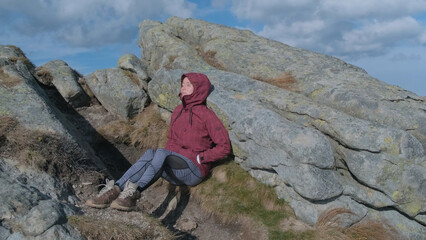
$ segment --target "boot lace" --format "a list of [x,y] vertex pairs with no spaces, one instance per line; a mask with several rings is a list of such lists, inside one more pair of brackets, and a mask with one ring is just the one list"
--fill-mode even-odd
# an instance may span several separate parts
[[123,199],[127,197],[132,197],[136,191],[136,189],[132,187],[126,186],[124,190],[120,193],[119,198],[122,199]]
[[101,184],[97,186],[99,187],[100,186],[104,186],[100,191],[97,196],[100,196],[104,194],[110,190],[114,187],[114,180],[112,180],[106,179],[106,183],[105,184]]

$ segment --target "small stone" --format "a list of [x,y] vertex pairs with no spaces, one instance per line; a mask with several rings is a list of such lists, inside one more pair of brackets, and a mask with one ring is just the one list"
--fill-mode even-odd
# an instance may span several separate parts
[[192,231],[198,227],[198,224],[195,222],[191,220],[187,219],[183,219],[179,221],[175,225],[174,227],[179,230],[184,232],[188,232]]

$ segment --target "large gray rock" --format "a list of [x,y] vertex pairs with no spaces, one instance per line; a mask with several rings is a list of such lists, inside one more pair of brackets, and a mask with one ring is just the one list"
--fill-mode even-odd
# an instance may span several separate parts
[[103,171],[109,176],[109,172],[86,141],[51,102],[34,77],[34,67],[20,50],[15,47],[0,45],[0,113],[1,125],[0,140],[0,208],[1,236],[6,236],[10,239],[82,239],[79,233],[67,224],[67,216],[75,213],[74,209],[71,204],[76,202],[76,198],[70,191],[70,186],[52,177],[48,173],[56,174],[60,177],[66,175],[71,178],[79,178],[75,175],[71,176],[72,167],[78,166]]
[[0,239],[7,239],[10,235],[10,231],[7,229],[1,226],[0,227]]
[[[243,31],[201,21],[172,17],[164,23],[145,21],[141,23],[139,44],[142,49],[142,60],[147,66],[152,78],[148,90],[151,99],[162,107],[171,110],[178,104],[179,80],[183,72],[197,71],[207,74],[215,88],[208,100],[208,104],[217,114],[228,128],[237,162],[259,180],[277,188],[278,196],[289,201],[300,218],[313,225],[320,214],[330,208],[345,208],[356,214],[343,223],[347,226],[369,218],[374,214],[385,222],[388,214],[377,209],[395,209],[393,217],[410,226],[407,231],[393,220],[392,225],[407,237],[414,236],[412,229],[426,235],[424,214],[426,210],[426,183],[424,126],[426,117],[424,99],[412,93],[390,86],[371,77],[361,69],[347,64],[338,59],[295,48],[256,36],[248,31]],[[327,89],[345,93],[350,96],[347,100],[352,106],[319,98]],[[404,100],[388,101],[383,99],[399,99],[402,95],[411,96]],[[289,81],[277,88],[278,80]],[[399,119],[397,124],[392,118]]]
[[127,70],[131,72],[136,74],[136,76],[131,75],[133,76],[132,77],[136,78],[137,81],[136,81],[139,86],[140,87],[146,90],[149,78],[148,74],[146,72],[146,67],[144,67],[142,62],[139,58],[132,54],[126,54],[121,57],[118,61],[118,67],[124,70]]
[[117,68],[113,68],[111,69],[97,70],[93,73],[85,77],[86,82],[96,97],[107,110],[125,119],[130,118],[142,110],[147,102],[148,97],[144,90],[139,87],[137,82],[133,81],[131,77],[125,73],[127,71]]
[[[0,183],[2,187],[0,190],[0,220],[2,223],[0,230],[0,236],[7,236],[11,239],[58,239],[58,235],[63,239],[84,239],[80,234],[67,223],[67,216],[72,215],[76,213],[74,209],[68,205],[61,203],[66,201],[72,194],[67,191],[65,186],[58,180],[45,173],[22,167],[19,169],[13,165],[13,161],[0,158]],[[39,181],[40,177],[44,181]]]
[[68,64],[61,60],[55,60],[47,63],[37,68],[36,69],[36,75],[41,82],[46,85],[55,87],[61,95],[71,106],[76,107],[86,106],[90,103],[90,99],[78,83],[78,79],[80,78],[79,74],[74,70],[69,67]]
[[[28,64],[29,61],[21,51],[12,51],[17,47],[13,47],[0,45],[0,58],[5,65],[0,65],[0,117],[8,117],[16,120],[20,126],[28,130],[28,134],[32,133],[42,136],[53,136],[59,146],[57,150],[64,151],[62,157],[82,161],[89,159],[100,169],[105,169],[104,165],[94,152],[87,142],[65,118],[59,111],[50,101],[33,76],[33,69],[29,68],[32,64]],[[15,56],[21,53],[18,57]]]
[[[410,215],[413,219],[424,211],[425,196],[423,196],[424,168],[424,155],[422,145],[410,134],[395,128],[371,123],[365,120],[355,118],[325,106],[321,106],[305,97],[236,74],[219,71],[206,71],[215,88],[208,100],[208,104],[218,115],[229,129],[236,160],[256,178],[277,188],[278,195],[290,202],[298,216],[310,224],[314,224],[321,213],[331,208],[347,208],[356,215],[348,215],[345,224],[349,226],[362,219],[370,208],[365,206],[373,206],[372,210],[390,207],[395,208],[404,213],[398,217],[406,219],[405,214]],[[170,70],[160,69],[149,84],[149,93],[152,100],[167,109],[171,110],[180,102],[177,96],[182,70]],[[391,148],[387,148],[390,136],[398,143],[394,147],[398,148],[398,154]],[[395,162],[390,161],[378,163],[375,158],[393,158]],[[279,102],[294,106],[284,111]],[[271,99],[281,97],[281,101],[274,104]],[[364,156],[355,162],[353,156]],[[369,176],[371,182],[359,176]],[[334,158],[341,159],[342,163],[336,163]],[[345,169],[338,168],[345,162]],[[369,166],[360,161],[370,162]],[[361,131],[369,131],[364,136]],[[420,224],[416,223],[419,228],[424,230]],[[371,164],[378,164],[374,169]]]
[[[168,25],[157,22],[146,20],[139,25],[140,31],[139,33],[140,37],[138,43],[142,49],[141,60],[147,67],[148,75],[153,76],[157,70],[163,66],[169,69],[196,69],[200,71],[203,70],[213,70],[214,68],[203,61],[201,56],[199,56],[196,48],[185,42],[176,35],[170,34],[172,30]],[[157,45],[161,42],[162,46]]]
[[319,103],[327,105],[353,116],[410,131],[426,148],[426,105],[424,99],[413,93],[404,90],[398,87],[389,85],[370,76],[364,70],[344,62],[336,58],[301,49],[294,48],[284,44],[257,36],[246,30],[238,30],[223,26],[209,23],[200,20],[184,19],[173,17],[166,21],[164,30],[170,35],[182,40],[190,46],[197,47],[199,53],[209,62],[218,63],[226,70],[271,83],[278,81],[287,74],[291,74],[295,81],[288,84],[286,88],[304,95]]
[[[370,76],[363,70],[335,58],[296,48],[274,41],[257,36],[246,30],[238,30],[227,27],[198,20],[172,17],[163,24],[157,22],[145,21],[140,24],[140,37],[139,44],[143,50],[142,59],[148,63],[153,73],[162,66],[185,69],[193,71],[204,71],[214,68],[236,73],[274,84],[281,81],[288,81],[283,87],[306,96],[319,103],[327,105],[353,116],[382,124],[393,126],[410,132],[426,147],[426,110],[424,98],[397,87],[386,84]],[[161,47],[155,47],[157,43],[162,43]],[[293,78],[287,79],[287,75]]]
[[[215,90],[209,98],[209,103],[214,105],[216,109],[220,109],[221,117],[229,126],[232,130],[231,137],[234,141],[234,151],[238,148],[247,153],[250,157],[244,155],[239,157],[245,158],[244,166],[248,168],[271,168],[283,165],[291,167],[295,165],[302,174],[318,170],[321,174],[311,174],[311,180],[316,182],[317,191],[312,191],[311,187],[298,182],[296,187],[306,198],[322,200],[334,197],[340,194],[343,190],[336,177],[334,172],[325,170],[334,166],[333,152],[330,145],[325,137],[315,130],[297,125],[292,122],[282,118],[275,112],[262,107],[257,103],[250,100],[234,91],[225,88],[217,79],[228,80],[233,79],[235,84],[238,78],[246,78],[238,75],[218,72],[210,72],[209,76],[215,86]],[[152,99],[162,106],[171,110],[178,104],[177,91],[179,87],[179,77],[183,71],[176,71],[168,72],[161,69],[149,84],[149,93]],[[164,104],[165,99],[175,99],[174,103]],[[271,152],[271,148],[277,150]],[[237,103],[232,105],[228,102]],[[326,169],[321,172],[320,168]],[[308,168],[301,167],[302,164]],[[239,145],[238,142],[245,142]],[[155,93],[160,93],[157,97]]]
[[[59,135],[67,135],[67,132],[59,119],[59,115],[54,113],[48,103],[47,97],[34,78],[31,72],[20,59],[16,63],[10,62],[7,64],[0,66],[1,77],[0,78],[0,116],[10,116],[19,119],[20,124],[29,129],[44,132],[55,133],[59,133]],[[0,59],[8,59],[12,56],[0,55]],[[0,49],[8,49],[9,47],[0,46]]]
[[59,203],[51,200],[42,200],[38,202],[38,205],[32,207],[28,213],[20,219],[16,225],[17,228],[23,229],[23,233],[28,236],[36,236],[41,234],[51,227],[57,223],[62,220],[63,221],[64,214],[61,213],[61,209]]

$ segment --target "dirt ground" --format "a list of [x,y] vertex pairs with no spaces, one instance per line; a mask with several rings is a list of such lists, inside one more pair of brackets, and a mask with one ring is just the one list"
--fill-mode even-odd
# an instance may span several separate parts
[[[164,181],[160,180],[155,184],[142,193],[142,195],[137,204],[137,210],[132,212],[124,212],[108,208],[104,209],[96,209],[90,208],[84,205],[85,197],[86,193],[81,193],[79,197],[81,199],[80,206],[83,214],[95,217],[101,221],[102,219],[117,220],[130,223],[143,225],[147,216],[153,217],[159,221],[172,232],[176,235],[176,239],[180,239],[184,240],[191,239],[249,239],[245,233],[241,230],[242,226],[238,223],[228,224],[222,224],[219,219],[203,210],[198,202],[188,194],[188,191],[182,190],[176,192]],[[181,195],[180,199],[176,200],[176,195]]]

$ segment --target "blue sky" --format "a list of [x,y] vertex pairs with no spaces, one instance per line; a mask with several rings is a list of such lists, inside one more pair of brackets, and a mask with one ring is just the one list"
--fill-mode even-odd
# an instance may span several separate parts
[[370,75],[390,84],[399,86],[422,96],[426,96],[426,0],[243,0],[213,0],[209,1],[181,0],[48,0],[0,0],[0,44],[19,46],[37,67],[49,61],[59,59],[66,61],[71,67],[86,75],[98,69],[116,67],[118,59],[124,54],[131,53],[140,57],[141,51],[137,44],[138,34],[138,24],[145,19],[164,21],[171,16],[187,17],[199,19],[242,29],[248,29],[259,35],[290,45],[337,57],[347,62],[365,69]]

